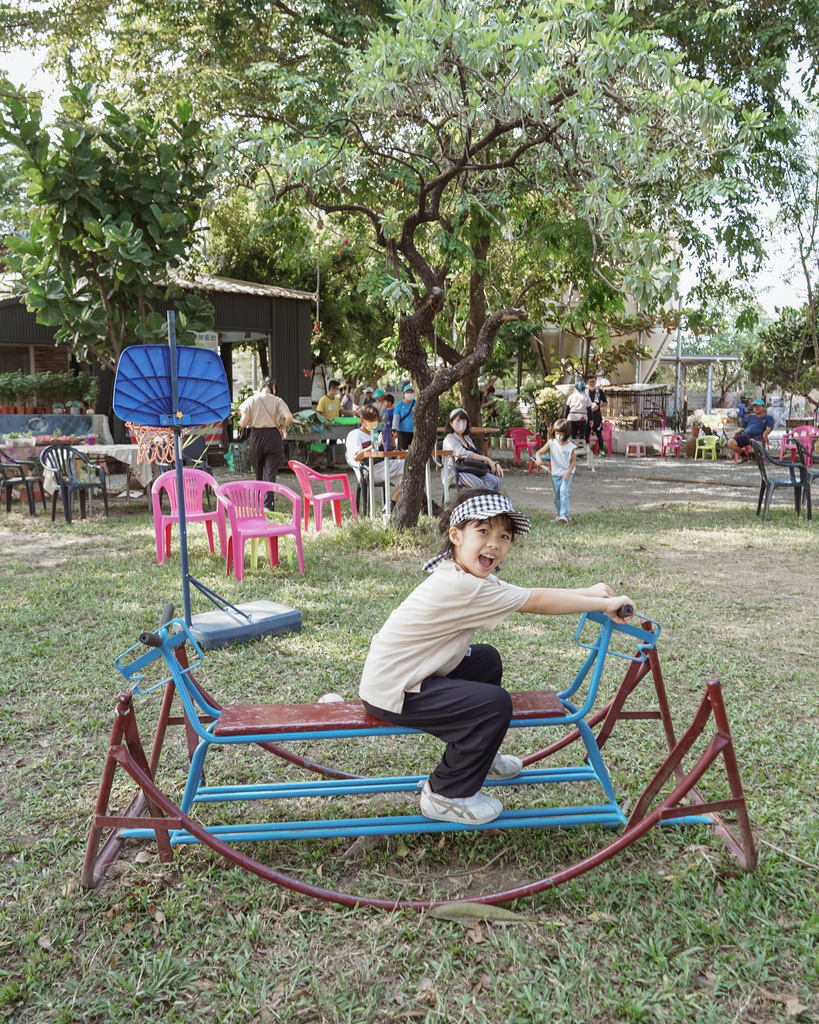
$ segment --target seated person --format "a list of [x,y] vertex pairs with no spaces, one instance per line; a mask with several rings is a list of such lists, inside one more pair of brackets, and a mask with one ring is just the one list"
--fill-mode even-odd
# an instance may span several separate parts
[[774,425],[774,420],[772,416],[766,413],[765,403],[760,399],[756,399],[752,404],[752,411],[744,420],[741,430],[728,440],[728,447],[735,453],[740,455],[740,462],[745,460],[744,449],[749,446],[751,440],[758,442],[765,448]]
[[[499,491],[504,472],[500,465],[487,456],[478,453],[474,443],[469,435],[470,427],[467,413],[461,408],[456,408],[450,413],[442,448],[452,453],[452,457],[448,459],[444,471],[449,473],[449,486],[459,486],[467,488],[481,487]],[[465,465],[464,460],[469,460]]]
[[[369,460],[365,452],[372,447],[372,432],[378,428],[379,416],[377,409],[372,404],[365,404],[360,411],[361,421],[360,426],[349,433],[346,442],[346,457],[348,464],[355,470],[363,491],[368,476],[369,468]],[[390,480],[398,484],[392,496],[392,505],[400,493],[400,485],[404,469],[404,461],[393,457],[390,461]],[[373,478],[376,484],[383,484],[385,479],[384,458],[374,459]]]

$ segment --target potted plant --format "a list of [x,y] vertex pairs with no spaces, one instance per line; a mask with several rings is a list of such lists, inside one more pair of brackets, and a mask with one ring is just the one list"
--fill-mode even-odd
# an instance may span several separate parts
[[692,417],[690,421],[691,433],[694,438],[698,437],[702,426],[702,423],[700,419],[696,417]]
[[82,399],[85,405],[85,413],[93,416],[95,412],[95,405],[99,395],[100,387],[99,380],[89,372],[82,373]]
[[7,414],[13,412],[14,402],[14,374],[10,373],[4,373],[0,375],[0,414]]

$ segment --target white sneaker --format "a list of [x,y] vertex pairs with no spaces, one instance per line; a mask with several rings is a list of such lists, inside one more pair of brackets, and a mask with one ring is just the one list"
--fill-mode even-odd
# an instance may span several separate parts
[[492,763],[487,773],[487,778],[492,779],[508,779],[516,777],[523,770],[523,763],[521,759],[515,756],[496,753]]
[[436,820],[468,825],[477,825],[487,823],[495,819],[503,810],[503,804],[495,798],[479,792],[467,798],[448,798],[433,792],[427,779],[422,791],[420,801],[420,810],[423,815]]

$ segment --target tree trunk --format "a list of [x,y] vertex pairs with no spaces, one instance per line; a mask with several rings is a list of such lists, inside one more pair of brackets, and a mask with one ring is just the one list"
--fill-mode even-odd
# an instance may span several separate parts
[[394,518],[395,525],[402,529],[416,526],[420,514],[424,490],[426,462],[437,443],[437,426],[439,398],[467,373],[475,373],[491,354],[496,334],[503,323],[526,319],[526,310],[510,308],[495,312],[486,319],[477,337],[475,350],[455,365],[440,367],[433,377],[422,341],[440,308],[442,300],[442,290],[436,287],[431,290],[417,311],[399,320],[399,343],[396,355],[397,362],[411,373],[417,389],[417,401],[414,414],[414,437],[406,458],[401,492]]
[[[473,244],[472,249],[474,262],[470,276],[469,295],[469,312],[462,355],[467,356],[475,351],[480,332],[486,320],[486,264],[490,243],[490,234],[486,229]],[[463,375],[460,381],[460,390],[461,404],[467,413],[471,426],[481,426],[480,399],[478,380],[481,367],[477,366]]]

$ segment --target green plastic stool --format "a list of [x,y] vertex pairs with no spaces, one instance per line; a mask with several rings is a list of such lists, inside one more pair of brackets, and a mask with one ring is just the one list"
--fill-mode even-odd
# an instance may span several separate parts
[[708,452],[712,460],[716,460],[717,456],[719,439],[715,436],[698,436],[696,439],[694,458],[702,457],[704,460]]
[[[286,536],[278,538],[279,544],[279,558],[291,563],[296,559],[297,555],[295,540],[291,534]],[[260,551],[260,545],[267,545],[267,538],[251,538],[250,547],[250,565],[253,570],[257,568]],[[265,511],[267,521],[283,524],[288,520],[283,512]]]

